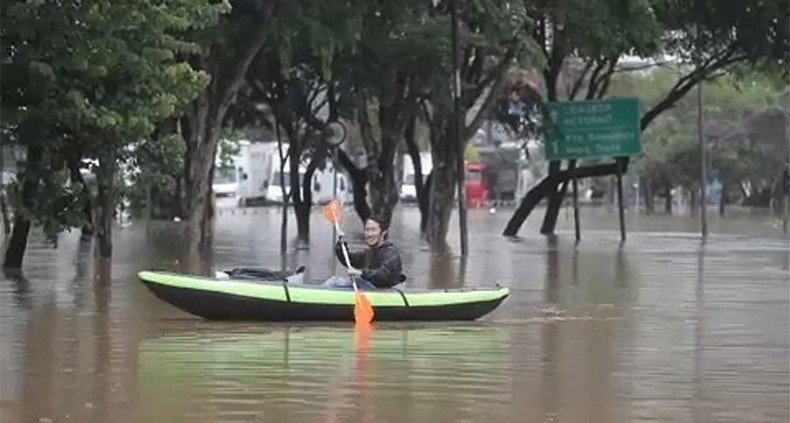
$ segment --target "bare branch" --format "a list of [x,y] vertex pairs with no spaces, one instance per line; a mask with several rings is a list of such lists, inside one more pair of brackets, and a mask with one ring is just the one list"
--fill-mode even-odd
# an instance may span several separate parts
[[568,95],[568,100],[574,100],[579,91],[583,82],[593,65],[594,60],[587,60],[583,69],[581,73],[574,83]]
[[589,79],[587,91],[585,97],[587,100],[592,99],[598,87],[598,83],[600,82],[599,77],[600,73],[604,68],[608,62],[605,60],[596,60],[596,65]]
[[609,67],[605,73],[601,78],[601,84],[594,98],[600,99],[606,94],[610,85],[611,79],[618,60],[618,57],[610,58]]
[[732,55],[732,49],[728,49],[723,52],[722,56],[708,58],[702,65],[678,80],[678,81],[668,93],[665,98],[644,114],[641,120],[640,125],[643,131],[660,113],[670,108],[698,83],[710,76],[711,73],[721,70],[731,65],[742,61],[748,58],[744,55]]

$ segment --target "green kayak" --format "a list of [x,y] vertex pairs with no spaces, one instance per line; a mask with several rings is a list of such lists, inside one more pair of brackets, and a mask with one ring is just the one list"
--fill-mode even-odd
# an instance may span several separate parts
[[[293,283],[282,280],[224,279],[156,271],[143,271],[138,274],[139,279],[159,298],[186,312],[211,320],[296,321],[353,321],[354,292],[348,289]],[[509,294],[509,289],[501,287],[488,288],[431,290],[403,289],[398,288],[364,291],[374,307],[376,321],[405,321],[474,320],[494,310]]]

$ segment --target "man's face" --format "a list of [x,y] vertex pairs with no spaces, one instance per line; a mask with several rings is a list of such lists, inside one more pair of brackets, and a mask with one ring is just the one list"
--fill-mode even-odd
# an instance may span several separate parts
[[382,231],[379,223],[374,220],[368,219],[365,225],[365,240],[366,244],[370,247],[375,247],[380,245],[384,240],[384,236],[385,232]]

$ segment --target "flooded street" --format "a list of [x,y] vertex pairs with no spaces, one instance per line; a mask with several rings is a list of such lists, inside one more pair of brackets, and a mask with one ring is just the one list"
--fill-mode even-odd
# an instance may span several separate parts
[[[790,417],[790,246],[775,221],[755,215],[710,222],[712,236],[704,246],[699,242],[696,219],[674,216],[628,216],[628,241],[621,246],[616,215],[592,208],[582,209],[582,243],[574,247],[571,221],[563,210],[555,240],[538,235],[542,209],[530,218],[515,241],[499,236],[512,211],[470,211],[469,259],[433,257],[418,236],[419,214],[414,207],[401,207],[392,220],[392,238],[401,250],[408,287],[507,286],[512,294],[499,308],[476,323],[378,324],[370,335],[358,337],[347,324],[285,324],[209,322],[190,316],[157,299],[135,278],[138,270],[183,268],[176,225],[135,223],[117,230],[111,278],[102,278],[94,267],[90,245],[80,245],[78,230],[60,237],[58,250],[47,247],[38,233],[31,241],[23,273],[1,276],[0,422],[140,422],[144,421],[305,422],[617,422],[640,421],[707,422],[787,422]],[[280,211],[275,208],[223,209],[218,218],[212,269],[241,266],[280,267]],[[331,226],[315,211],[309,250],[289,250],[286,265],[306,264],[311,281],[342,272],[333,257]],[[360,224],[348,210],[346,227],[352,241],[361,240]],[[457,224],[453,219],[449,242],[457,246]]]

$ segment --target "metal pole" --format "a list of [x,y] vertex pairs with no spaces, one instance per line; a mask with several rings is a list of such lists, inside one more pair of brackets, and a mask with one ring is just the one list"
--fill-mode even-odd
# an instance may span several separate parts
[[704,129],[703,122],[702,99],[702,85],[704,80],[701,80],[697,86],[698,125],[698,133],[701,165],[700,177],[701,227],[701,235],[703,240],[707,239],[708,234],[707,219],[707,175],[706,152],[704,142]]
[[452,0],[451,10],[452,40],[453,97],[453,127],[454,141],[457,148],[457,170],[458,176],[457,181],[461,253],[463,257],[468,255],[467,218],[464,184],[465,177],[464,154],[463,123],[460,114],[460,108],[461,86],[459,66],[459,48],[458,35],[459,27],[457,7],[458,0]]
[[[332,156],[333,178],[333,200],[338,199],[337,194],[337,162],[338,164],[337,155],[337,147],[332,147]],[[337,227],[333,225],[332,234],[332,241],[334,244],[337,234]]]
[[787,152],[785,167],[782,180],[783,198],[783,232],[786,236],[790,234],[790,94],[785,94],[785,132]]
[[790,234],[789,226],[790,228],[790,188],[788,187],[790,178],[790,158],[784,172],[783,179],[783,232],[785,236]]
[[580,234],[579,210],[578,203],[578,181],[576,169],[576,164],[574,160],[570,161],[570,165],[572,176],[573,199],[574,217],[575,235],[576,243],[579,243],[581,239]]
[[624,220],[623,194],[622,185],[622,159],[618,158],[616,159],[617,165],[617,194],[618,200],[619,218],[621,237],[621,241],[626,241],[626,236]]

